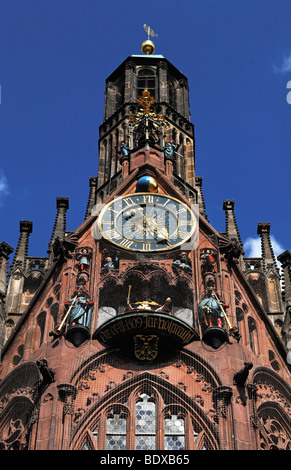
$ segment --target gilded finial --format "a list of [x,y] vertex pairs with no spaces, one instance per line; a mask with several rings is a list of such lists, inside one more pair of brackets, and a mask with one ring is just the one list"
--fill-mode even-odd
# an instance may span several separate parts
[[157,101],[152,97],[151,98],[150,91],[146,89],[142,91],[142,97],[137,100],[137,104],[138,103],[140,107],[139,112],[135,115],[130,115],[128,119],[132,123],[139,121],[143,116],[150,117],[152,120],[162,122],[164,121],[164,115],[158,115],[154,113],[151,109],[152,105]]
[[144,29],[146,32],[148,36],[148,39],[142,43],[141,49],[144,55],[149,55],[153,54],[155,50],[155,46],[153,42],[150,40],[150,36],[152,37],[156,36],[157,37],[158,36],[148,25],[144,24]]

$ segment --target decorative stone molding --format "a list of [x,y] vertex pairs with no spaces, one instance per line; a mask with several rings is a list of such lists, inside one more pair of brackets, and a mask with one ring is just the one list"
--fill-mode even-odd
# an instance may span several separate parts
[[66,384],[61,384],[57,386],[58,390],[59,396],[60,401],[64,403],[63,413],[73,415],[74,411],[74,401],[77,395],[77,390],[75,386],[74,385],[65,383]]
[[217,415],[222,417],[225,418],[227,417],[227,407],[230,405],[233,392],[231,387],[223,386],[221,386],[216,388],[213,392],[213,400],[214,406],[217,412]]

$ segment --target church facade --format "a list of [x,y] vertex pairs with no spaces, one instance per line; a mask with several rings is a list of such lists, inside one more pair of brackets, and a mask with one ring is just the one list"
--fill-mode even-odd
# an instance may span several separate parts
[[202,190],[202,178],[195,174],[195,144],[194,127],[190,120],[188,80],[163,56],[154,54],[154,44],[148,40],[142,46],[143,54],[129,56],[106,80],[104,119],[99,131],[99,176],[89,178],[89,195],[84,222],[74,231],[68,231],[66,226],[67,198],[57,197],[57,212],[47,257],[28,257],[29,236],[32,231],[32,221],[21,221],[19,241],[9,268],[9,258],[14,250],[5,241],[0,244],[0,314],[1,321],[0,446],[1,450],[161,450],[168,451],[201,450],[291,450],[290,363],[287,349],[290,344],[291,276],[291,253],[287,250],[279,256],[283,273],[279,272],[270,239],[270,223],[258,223],[262,246],[262,257],[245,258],[232,200],[224,200],[225,232],[218,232],[208,221]]

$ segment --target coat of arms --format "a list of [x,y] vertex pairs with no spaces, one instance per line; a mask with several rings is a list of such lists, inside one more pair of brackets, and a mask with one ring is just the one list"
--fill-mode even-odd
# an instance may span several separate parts
[[159,339],[158,336],[154,335],[136,335],[134,338],[134,352],[137,359],[142,360],[151,360],[155,359],[158,353],[158,343]]

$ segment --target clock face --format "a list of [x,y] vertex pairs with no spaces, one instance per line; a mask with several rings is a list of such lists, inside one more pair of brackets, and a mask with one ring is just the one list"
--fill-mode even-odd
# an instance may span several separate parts
[[121,248],[142,252],[153,252],[169,250],[178,246],[187,241],[194,233],[197,227],[196,219],[189,207],[178,200],[168,196],[164,195],[148,193],[135,193],[120,197],[115,199],[104,207],[99,216],[98,221],[98,227],[103,237],[107,240]]

